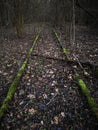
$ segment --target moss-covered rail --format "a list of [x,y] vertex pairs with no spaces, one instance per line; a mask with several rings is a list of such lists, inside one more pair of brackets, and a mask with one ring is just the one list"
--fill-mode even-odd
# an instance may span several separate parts
[[90,92],[85,83],[80,77],[79,74],[76,74],[76,78],[78,82],[79,87],[80,86],[82,93],[86,96],[88,104],[91,109],[93,113],[96,117],[98,120],[98,105],[95,101],[93,97],[91,96]]
[[66,57],[68,62],[69,60],[70,62],[70,59],[68,55],[68,52],[66,48],[64,48],[58,35],[54,29],[53,30],[53,31],[57,39],[58,43],[60,47],[63,52],[63,53]]
[[63,47],[61,40],[58,35],[56,31],[53,29],[53,31],[57,40],[60,47],[64,55],[66,56],[68,64],[69,63],[76,64],[80,64],[78,65],[82,68],[84,75],[88,76],[89,75],[86,70],[82,67],[80,66],[89,66],[94,72],[96,78],[98,78],[98,65],[91,64],[90,62],[86,62],[78,61],[78,60],[74,55],[75,60],[71,60],[71,57],[68,56],[68,50],[67,49]]
[[[79,74],[75,74],[75,76],[79,86],[80,87],[82,92],[86,98],[89,106],[91,109],[92,112],[96,117],[98,121],[98,105],[94,99],[91,95],[90,92],[85,83],[80,77]],[[61,41],[58,35],[54,29],[53,31],[57,39],[61,49],[62,49],[63,54],[65,54],[67,58],[67,62],[68,60],[70,63],[70,59],[67,55],[67,51],[68,52],[64,47],[63,49],[63,44],[62,46]]]
[[9,103],[12,99],[18,86],[18,85],[23,73],[25,70],[27,64],[30,56],[33,51],[39,37],[40,32],[35,38],[33,44],[28,53],[27,57],[23,63],[15,78],[12,82],[12,83],[9,88],[7,95],[4,100],[0,109],[0,120],[3,116],[5,111],[8,109]]

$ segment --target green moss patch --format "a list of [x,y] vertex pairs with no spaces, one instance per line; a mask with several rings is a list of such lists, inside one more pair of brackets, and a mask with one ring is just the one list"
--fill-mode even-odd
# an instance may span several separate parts
[[18,86],[20,80],[22,76],[24,71],[25,71],[29,58],[36,44],[39,37],[39,33],[35,38],[35,39],[32,46],[29,51],[28,56],[24,62],[23,63],[15,78],[12,83],[8,91],[6,98],[4,100],[0,109],[0,118],[2,118],[4,114],[4,112],[8,109],[9,103],[13,97],[15,93]]
[[53,31],[56,37],[61,48],[63,53],[66,57],[69,62],[70,58],[68,56],[68,52],[66,48],[63,48],[62,43],[61,45],[61,41],[58,35],[54,29]]
[[39,33],[35,38],[34,42],[32,46],[29,51],[28,56],[28,58],[31,54],[36,44],[39,37]]
[[[88,104],[91,109],[93,113],[97,118],[98,120],[98,105],[95,101],[93,97],[92,99],[90,92],[85,83],[80,77],[77,73],[76,75],[76,78],[81,89],[83,94],[86,96]],[[66,56],[68,61],[70,61],[70,59],[67,54],[68,53],[66,49],[64,48],[63,47],[61,43],[60,39],[58,35],[55,31],[56,30],[53,30],[58,41],[62,49],[64,55],[65,53]]]
[[92,98],[90,92],[85,83],[80,77],[79,75],[76,75],[76,78],[78,82],[78,84],[80,87],[82,92],[85,96],[87,98],[88,104],[91,109],[93,113],[97,118],[98,120],[98,105],[95,101],[93,97]]

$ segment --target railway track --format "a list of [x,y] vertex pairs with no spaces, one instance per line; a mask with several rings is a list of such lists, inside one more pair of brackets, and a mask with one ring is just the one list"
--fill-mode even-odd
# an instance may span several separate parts
[[[76,78],[76,72],[80,71],[81,77],[85,77],[84,74],[84,69],[81,68],[78,62],[76,63],[71,61],[66,49],[62,47],[62,45],[58,35],[55,30],[53,32],[46,30],[45,33],[41,32],[41,33],[37,35],[25,61],[23,63],[20,69],[10,87],[7,96],[4,100],[2,105],[0,109],[0,116],[2,120],[1,125],[2,128],[18,129],[37,129],[35,128],[51,130],[62,129],[60,130],[67,129],[77,129],[75,130],[87,128],[92,129],[92,127],[97,128],[97,121],[96,117],[98,117],[97,113],[98,111],[98,107],[91,95],[84,82],[79,76],[79,74]],[[79,85],[85,95],[85,96],[81,94],[81,90],[79,89]],[[90,104],[89,100],[90,100],[94,103]],[[54,38],[52,33],[56,34]],[[58,46],[56,42],[60,42]],[[84,88],[85,89],[87,93],[84,92]],[[58,41],[55,41],[55,37],[56,39]],[[94,111],[96,107],[96,111]],[[49,41],[49,43],[46,42]]]

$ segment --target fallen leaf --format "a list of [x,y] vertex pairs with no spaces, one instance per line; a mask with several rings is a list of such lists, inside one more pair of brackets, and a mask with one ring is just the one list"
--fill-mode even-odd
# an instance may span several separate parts
[[59,119],[56,115],[54,118],[54,123],[57,124],[59,123]]
[[38,111],[36,110],[32,108],[28,110],[31,115],[33,115]]
[[27,97],[31,99],[35,99],[35,95],[31,94],[30,93]]
[[32,130],[35,130],[39,125],[40,127],[40,123],[34,123],[31,127]]
[[65,113],[63,112],[61,112],[61,116],[64,117],[65,117]]

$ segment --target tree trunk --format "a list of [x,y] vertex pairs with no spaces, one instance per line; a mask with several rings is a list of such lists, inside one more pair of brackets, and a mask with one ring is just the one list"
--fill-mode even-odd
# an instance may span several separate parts
[[75,43],[75,1],[73,0],[73,8],[72,6],[73,10],[73,20],[72,18],[73,22],[73,43]]
[[23,2],[22,0],[16,0],[15,5],[16,3],[16,29],[18,37],[20,37],[20,39],[23,35],[23,29],[24,23],[23,12],[22,8]]

